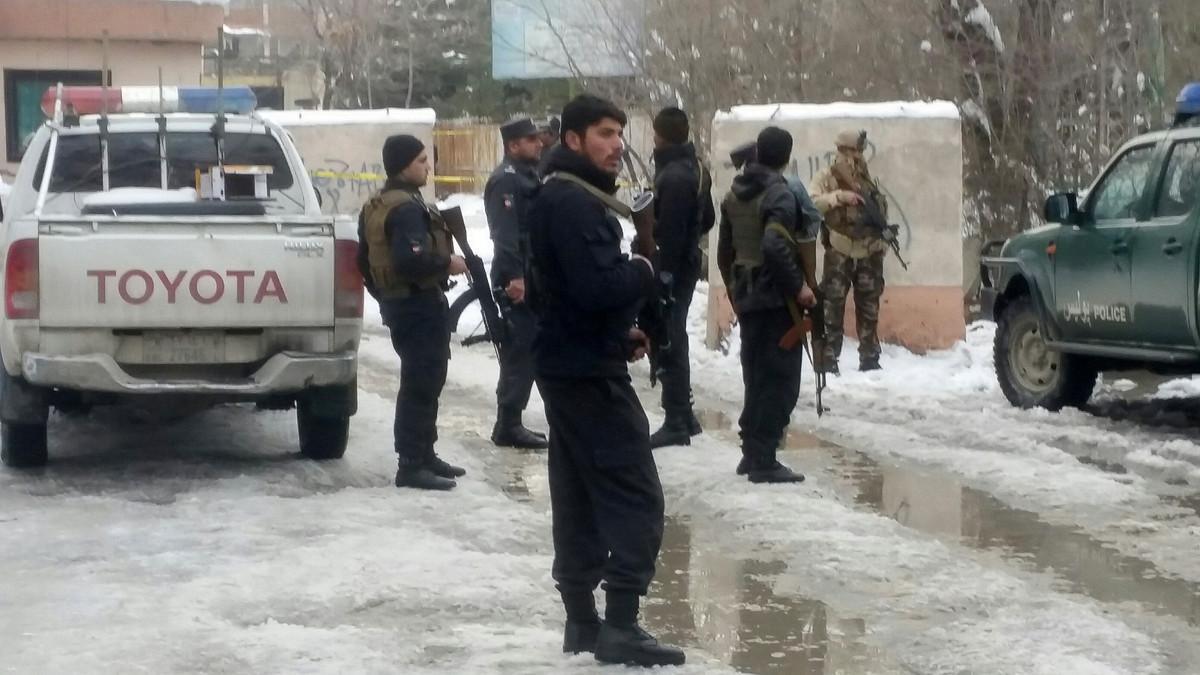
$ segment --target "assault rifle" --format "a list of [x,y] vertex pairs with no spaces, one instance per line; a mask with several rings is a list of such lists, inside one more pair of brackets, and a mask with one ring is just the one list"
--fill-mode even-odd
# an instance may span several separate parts
[[889,246],[904,269],[908,270],[908,263],[903,259],[898,238],[899,226],[887,222],[879,202],[879,193],[867,188],[860,196],[863,201],[861,208],[863,225],[874,234],[878,236]]
[[[792,327],[780,338],[778,345],[783,350],[790,351],[802,344],[813,368],[816,385],[816,394],[815,399],[818,417],[822,416],[825,410],[823,403],[823,391],[826,385],[826,377],[823,361],[824,347],[826,339],[822,297],[818,294],[812,308],[801,308],[794,297],[786,298],[785,303],[793,321]],[[773,223],[767,226],[780,232],[796,251],[797,256],[800,257],[799,245],[791,235],[779,223]]]
[[499,312],[483,261],[472,249],[468,240],[464,219],[460,207],[454,207],[440,212],[450,232],[461,250],[466,263],[469,286],[478,299],[485,327],[490,339],[499,357],[499,347],[507,337],[506,325]]

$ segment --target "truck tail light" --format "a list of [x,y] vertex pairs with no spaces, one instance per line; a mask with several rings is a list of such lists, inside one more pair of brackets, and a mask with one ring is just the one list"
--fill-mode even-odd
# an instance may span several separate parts
[[359,318],[363,317],[364,299],[363,281],[357,263],[358,242],[346,240],[336,240],[335,245],[335,318]]
[[21,239],[10,244],[5,267],[5,296],[6,318],[11,319],[38,319],[40,306],[39,291],[39,248],[37,239]]

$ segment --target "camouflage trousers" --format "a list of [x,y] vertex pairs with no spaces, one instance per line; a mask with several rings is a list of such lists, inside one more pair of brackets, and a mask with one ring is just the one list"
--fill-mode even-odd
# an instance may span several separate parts
[[826,339],[823,362],[827,364],[836,364],[841,352],[843,342],[846,298],[852,286],[854,292],[856,328],[860,343],[859,350],[860,363],[878,363],[881,350],[877,331],[880,303],[885,284],[883,273],[884,252],[874,253],[865,258],[855,259],[840,253],[831,248],[825,248],[822,290],[826,335]]

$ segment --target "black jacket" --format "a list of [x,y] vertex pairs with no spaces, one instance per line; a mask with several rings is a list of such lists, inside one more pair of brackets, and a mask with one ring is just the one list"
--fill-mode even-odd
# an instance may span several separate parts
[[524,277],[525,255],[524,246],[526,218],[529,201],[537,191],[539,183],[535,164],[506,158],[490,176],[484,191],[485,208],[494,249],[491,271],[491,282],[495,287],[505,288],[512,279]]
[[[653,272],[645,260],[631,260],[621,252],[622,230],[617,220],[599,200],[579,186],[563,180],[550,180],[542,186],[529,211],[530,248],[532,279],[526,278],[531,304],[538,317],[539,332],[533,345],[538,376],[554,377],[604,377],[627,376],[628,333],[645,298],[653,291]],[[546,162],[548,173],[569,172],[610,194],[615,191],[615,178],[597,169],[581,155],[558,145]]]
[[[783,235],[771,229],[765,230],[762,240],[763,265],[753,272],[745,273],[731,266],[734,259],[732,224],[723,208],[718,240],[718,263],[723,276],[732,287],[728,292],[739,314],[783,307],[788,297],[794,298],[805,284],[805,278],[799,257],[794,247]],[[735,177],[731,189],[732,196],[742,202],[750,201],[763,194],[759,215],[762,223],[778,222],[798,240],[805,239],[798,230],[799,222],[799,206],[797,198],[780,173],[757,164],[750,164],[743,173]]]
[[715,220],[715,212],[710,195],[712,179],[699,162],[693,143],[672,145],[655,151],[655,239],[659,249],[659,267],[679,278],[699,278],[701,262],[699,242],[702,235],[711,229]]

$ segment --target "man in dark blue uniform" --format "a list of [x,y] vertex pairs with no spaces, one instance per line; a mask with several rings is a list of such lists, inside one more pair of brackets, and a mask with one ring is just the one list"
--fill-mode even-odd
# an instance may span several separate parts
[[395,486],[448,491],[465,471],[440,459],[435,452],[438,401],[447,377],[449,353],[448,307],[445,294],[449,276],[467,272],[465,261],[453,252],[451,236],[438,210],[425,202],[419,190],[427,183],[430,167],[428,155],[421,141],[410,135],[389,136],[383,148],[383,163],[388,177],[383,189],[364,205],[359,218],[358,265],[368,290],[378,301],[384,323],[390,329],[393,345],[401,360],[400,384],[394,420],[394,441],[399,463]]
[[489,178],[484,193],[485,205],[494,251],[491,273],[491,284],[506,294],[510,302],[504,314],[510,329],[500,349],[500,373],[497,388],[497,419],[490,439],[499,446],[533,449],[547,448],[546,436],[529,431],[523,424],[522,416],[529,400],[534,380],[532,345],[536,328],[534,315],[525,303],[525,266],[527,251],[526,215],[529,200],[538,188],[537,165],[542,147],[537,128],[527,117],[504,124],[500,129],[506,156]]
[[[538,383],[550,426],[549,470],[555,554],[553,573],[567,613],[564,652],[594,652],[597,661],[648,666],[684,663],[683,651],[661,644],[637,625],[639,604],[652,579],[663,533],[664,497],[649,442],[649,424],[628,375],[627,362],[643,357],[650,345],[644,333],[632,327],[641,305],[654,292],[653,233],[644,223],[638,232],[642,255],[627,257],[621,253],[622,230],[614,213],[630,213],[614,196],[623,148],[624,113],[609,101],[582,95],[566,105],[561,118],[563,140],[547,159],[547,178],[530,210],[531,261],[530,300],[539,320],[534,349]],[[603,623],[597,615],[593,591],[604,580],[607,604]]]
[[674,304],[669,318],[670,350],[661,356],[662,404],[665,415],[663,426],[651,436],[651,448],[673,445],[690,445],[690,437],[701,433],[701,428],[692,408],[687,317],[696,285],[701,273],[700,238],[714,225],[715,213],[710,196],[711,177],[698,158],[695,147],[689,140],[689,121],[683,109],[668,107],[659,112],[653,121],[655,150],[655,239],[659,246],[658,267],[672,275]]

